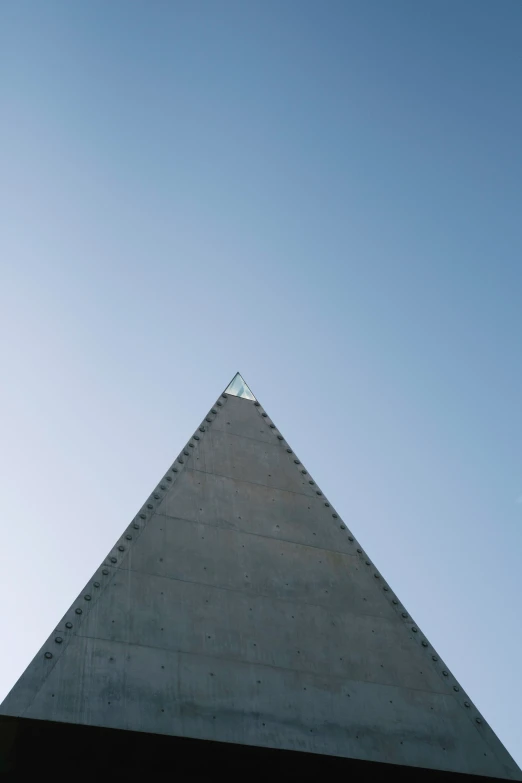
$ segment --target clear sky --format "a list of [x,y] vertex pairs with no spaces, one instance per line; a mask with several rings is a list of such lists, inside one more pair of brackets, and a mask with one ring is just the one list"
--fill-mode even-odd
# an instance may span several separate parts
[[0,247],[1,420],[0,481],[2,544],[0,551],[0,698],[6,693],[94,571],[215,399],[238,369],[517,761],[521,764],[522,381],[522,3],[518,0],[118,0],[89,2],[5,0],[0,7],[1,172]]

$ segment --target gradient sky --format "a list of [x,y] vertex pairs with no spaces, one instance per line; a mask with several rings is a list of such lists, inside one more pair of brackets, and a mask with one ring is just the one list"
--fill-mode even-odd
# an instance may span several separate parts
[[0,494],[2,506],[0,564],[0,699],[7,692],[85,584],[235,371],[239,371],[518,763],[522,764],[521,718],[522,384],[522,3],[518,0],[110,0],[81,2],[6,0],[0,6],[1,175],[0,246],[1,407]]

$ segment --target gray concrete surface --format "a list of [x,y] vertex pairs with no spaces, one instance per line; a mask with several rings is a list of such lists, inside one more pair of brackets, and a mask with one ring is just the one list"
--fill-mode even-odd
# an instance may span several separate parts
[[0,708],[4,714],[289,749],[520,780],[522,773],[367,556],[295,455],[254,401],[222,396],[164,477],[45,643]]

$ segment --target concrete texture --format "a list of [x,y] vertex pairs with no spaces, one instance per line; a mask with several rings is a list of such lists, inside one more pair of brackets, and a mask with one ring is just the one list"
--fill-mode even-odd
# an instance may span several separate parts
[[42,648],[0,708],[2,714],[317,753],[522,781],[522,773],[329,503],[255,402],[228,395],[221,397]]

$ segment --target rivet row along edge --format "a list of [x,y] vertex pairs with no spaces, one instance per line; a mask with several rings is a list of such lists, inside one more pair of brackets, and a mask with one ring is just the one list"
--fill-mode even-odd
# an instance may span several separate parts
[[[389,593],[388,597],[397,612],[403,607],[401,614],[407,614],[401,618],[410,623],[410,630],[415,634],[419,634],[418,641],[425,650],[433,650],[431,665],[438,663],[442,664],[437,669],[441,677],[446,677],[441,673],[445,671],[449,673],[445,676],[450,676],[449,672],[444,666],[439,655],[434,650],[418,626],[391,589],[386,582],[383,587],[384,593]],[[276,426],[273,420],[259,402],[255,401],[259,415],[268,422],[270,428],[281,442],[285,444],[288,455],[293,457],[293,462],[303,475],[310,475],[306,468],[302,467],[302,463]],[[356,548],[356,554],[371,566],[371,561],[365,554],[360,545],[357,549],[357,542],[352,533],[336,512],[332,509],[332,518],[339,519],[341,529],[347,531],[349,540]],[[460,694],[463,699],[462,704],[468,710],[472,703],[455,678],[451,677],[454,682],[452,687],[454,692]],[[317,494],[323,497],[325,507],[333,508],[318,487]],[[373,573],[377,580],[381,579],[381,575],[376,568]],[[314,481],[310,480],[310,484],[317,486]],[[486,722],[480,717],[482,724]],[[413,641],[415,637],[410,637]]]
[[[71,638],[75,635],[75,631],[81,626],[89,611],[99,599],[109,585],[112,572],[120,568],[130,551],[132,544],[136,542],[146,527],[148,522],[175,483],[180,474],[180,465],[184,466],[185,460],[180,463],[180,456],[184,455],[192,440],[196,441],[194,448],[196,448],[201,437],[198,432],[204,433],[217,416],[227,396],[223,393],[218,401],[214,404],[194,435],[190,439],[187,445],[173,462],[163,478],[112,548],[85,587],[80,593],[35,657],[35,661],[40,658],[42,652],[45,659],[53,662],[48,671],[52,669],[66,649]],[[59,650],[58,656],[56,644]]]

